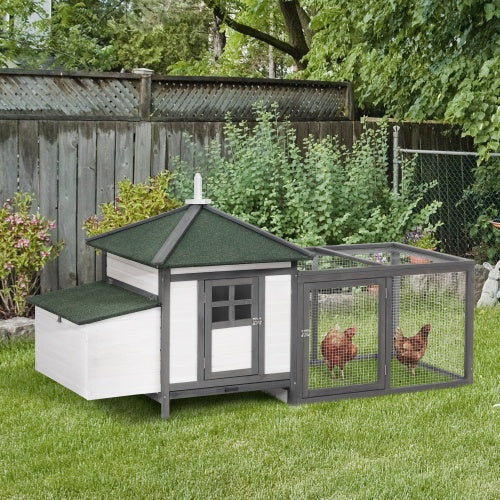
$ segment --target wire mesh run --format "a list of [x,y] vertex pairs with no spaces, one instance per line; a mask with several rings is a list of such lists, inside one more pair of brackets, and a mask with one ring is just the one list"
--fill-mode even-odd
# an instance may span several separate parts
[[410,386],[452,381],[464,377],[465,345],[465,296],[466,284],[465,271],[443,273],[407,275],[393,279],[392,335],[393,335],[390,369],[390,387]]
[[310,291],[309,325],[310,334],[309,345],[308,389],[313,390],[375,383],[378,379],[377,361],[378,357],[379,307],[379,285],[369,283],[362,286],[320,289]]

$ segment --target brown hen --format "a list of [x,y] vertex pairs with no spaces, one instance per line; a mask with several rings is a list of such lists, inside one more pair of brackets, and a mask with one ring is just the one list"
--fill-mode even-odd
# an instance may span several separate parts
[[333,378],[336,378],[334,371],[335,366],[339,367],[342,378],[344,380],[344,369],[347,363],[353,360],[357,353],[357,346],[351,341],[356,332],[356,326],[347,329],[341,334],[339,325],[337,324],[327,333],[321,344],[321,352],[329,370],[332,374]]
[[403,334],[402,329],[398,326],[395,333],[394,346],[396,357],[399,361],[410,369],[413,376],[415,376],[415,369],[419,362],[425,354],[428,343],[428,335],[431,329],[431,324],[425,324],[414,337],[405,337]]

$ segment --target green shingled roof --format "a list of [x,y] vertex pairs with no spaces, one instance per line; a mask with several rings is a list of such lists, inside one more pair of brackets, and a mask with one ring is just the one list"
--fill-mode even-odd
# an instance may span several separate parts
[[302,260],[311,257],[308,251],[259,229],[207,205],[190,205],[174,211],[91,238],[86,242],[91,246],[150,266],[167,268],[288,261]]
[[159,306],[159,303],[125,289],[102,282],[97,282],[26,298],[27,301],[48,311],[76,324],[81,325],[90,323]]

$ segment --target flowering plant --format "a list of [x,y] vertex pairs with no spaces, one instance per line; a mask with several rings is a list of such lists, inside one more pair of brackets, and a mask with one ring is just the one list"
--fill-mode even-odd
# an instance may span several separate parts
[[418,226],[413,230],[406,234],[404,241],[408,244],[420,248],[428,249],[432,249],[436,248],[439,242],[436,238],[435,233],[437,228],[437,224],[436,226],[430,226],[424,229],[422,226]]
[[30,213],[33,199],[32,195],[25,193],[17,192],[12,200],[7,200],[0,209],[0,317],[26,316],[29,311],[25,298],[37,292],[39,285],[39,273],[46,263],[56,258],[62,249],[62,242],[53,243],[50,233],[55,227],[55,223],[40,216],[38,212],[34,214]]

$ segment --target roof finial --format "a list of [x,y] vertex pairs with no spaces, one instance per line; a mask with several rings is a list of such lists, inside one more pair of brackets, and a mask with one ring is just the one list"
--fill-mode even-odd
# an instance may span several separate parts
[[194,177],[194,199],[186,199],[185,204],[197,204],[201,205],[206,204],[210,204],[212,200],[208,199],[203,199],[202,194],[202,177],[200,173],[196,173]]

